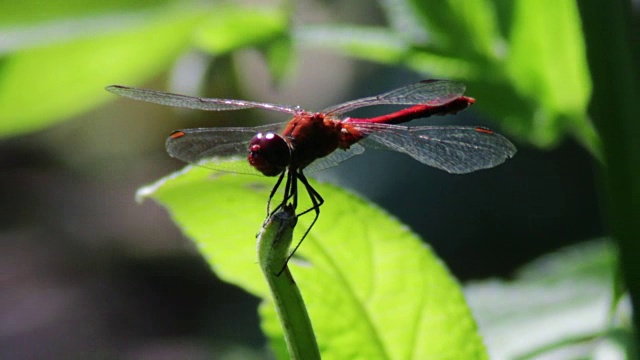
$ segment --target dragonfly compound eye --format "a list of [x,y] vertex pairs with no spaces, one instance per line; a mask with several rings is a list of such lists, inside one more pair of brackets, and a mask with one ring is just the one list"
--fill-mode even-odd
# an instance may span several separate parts
[[276,176],[286,169],[289,164],[291,158],[289,145],[282,137],[273,133],[269,132],[264,134],[260,133],[256,134],[252,139],[249,145],[249,151],[248,160],[251,165],[266,176]]

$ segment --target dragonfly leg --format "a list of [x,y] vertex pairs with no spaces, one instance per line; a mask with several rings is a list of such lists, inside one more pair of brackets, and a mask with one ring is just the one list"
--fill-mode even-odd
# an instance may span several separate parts
[[301,170],[295,173],[296,180],[299,179],[306,189],[312,203],[312,207],[302,212],[297,215],[298,218],[303,215],[312,211],[316,212],[314,218],[311,224],[307,229],[297,244],[291,252],[287,258],[282,268],[277,275],[279,276],[284,270],[292,256],[293,256],[304,240],[318,219],[320,214],[320,206],[324,203],[324,199],[321,196],[309,183],[307,179]]
[[321,196],[309,183],[305,175],[300,171],[297,177],[303,184],[308,193],[313,205],[308,209],[302,212],[297,215],[298,217],[307,213],[311,211],[316,211],[316,216],[312,224],[312,227],[319,215],[319,207],[324,203],[324,199]]
[[[297,188],[296,183],[297,181],[293,172],[287,170],[286,173],[287,179],[285,185],[284,196],[282,202],[276,206],[274,210],[268,213],[268,217],[269,216],[276,212],[280,209],[285,206],[288,201],[294,196],[297,196]],[[277,190],[277,186],[279,186],[281,182],[280,178],[276,185],[272,191],[271,195],[275,195],[275,191]]]
[[[285,173],[286,172],[282,172],[278,178],[277,182],[276,183],[272,189],[269,195],[267,206],[267,218],[271,213],[270,208],[271,202],[276,192],[280,186],[284,177]],[[278,210],[281,205],[282,207],[282,204],[280,204],[274,211]]]
[[[285,191],[282,203],[281,203],[280,207],[286,206],[286,204],[292,197],[296,196],[297,188],[296,184],[297,182],[294,173],[289,170],[287,170],[287,180],[285,188]],[[295,210],[295,205],[293,209]]]
[[297,209],[298,199],[297,178],[296,173],[294,172],[292,172],[292,190],[291,194],[293,197],[293,210],[295,211]]

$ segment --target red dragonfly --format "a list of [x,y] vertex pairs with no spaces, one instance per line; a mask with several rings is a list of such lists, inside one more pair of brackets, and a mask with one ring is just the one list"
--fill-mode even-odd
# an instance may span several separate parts
[[[284,198],[274,212],[291,200],[294,211],[298,200],[298,180],[305,187],[313,206],[297,215],[299,216],[314,210],[315,216],[303,239],[318,219],[323,198],[309,183],[304,174],[334,166],[351,157],[362,153],[365,147],[396,151],[407,154],[422,163],[456,174],[467,173],[496,166],[515,155],[516,148],[508,139],[485,127],[449,126],[421,126],[411,127],[396,125],[415,119],[438,115],[455,114],[474,103],[475,99],[463,95],[467,87],[459,82],[444,80],[425,80],[378,95],[350,101],[315,112],[307,111],[299,107],[241,100],[201,98],[116,85],[105,88],[110,92],[137,100],[177,107],[214,111],[220,111],[256,108],[291,114],[293,118],[287,122],[251,127],[195,128],[174,131],[166,141],[166,149],[171,156],[187,162],[216,169],[229,170],[220,160],[241,156],[248,159],[246,169],[230,169],[234,172],[279,176],[269,198],[269,204],[286,176]],[[343,116],[346,112],[371,105],[408,105],[404,109],[373,118],[358,118]]]

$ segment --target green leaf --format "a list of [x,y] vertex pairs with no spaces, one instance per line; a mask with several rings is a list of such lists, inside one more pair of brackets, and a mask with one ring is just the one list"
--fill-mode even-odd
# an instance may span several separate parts
[[230,283],[240,285],[247,291],[257,296],[265,296],[268,292],[257,263],[256,244],[256,236],[266,215],[266,202],[269,191],[274,183],[274,179],[254,176],[218,173],[199,167],[186,167],[185,169],[162,179],[154,184],[139,190],[137,196],[138,201],[150,197],[166,207],[173,219],[180,227],[186,236],[193,240],[218,277]]
[[[178,56],[194,44],[218,54],[249,46],[256,46],[266,49],[273,75],[281,78],[290,64],[292,49],[287,34],[287,12],[278,10],[257,10],[253,8],[233,6],[200,6],[190,1],[149,8],[144,11],[133,11],[108,14],[102,12],[118,9],[117,5],[88,7],[85,14],[73,6],[52,18],[60,21],[16,28],[6,33],[4,46],[0,52],[11,52],[0,59],[0,136],[13,135],[46,127],[84,112],[113,97],[103,90],[105,86],[115,83],[133,85],[143,82],[169,68]],[[145,0],[128,4],[120,4],[121,8],[136,9],[150,5]],[[95,13],[103,17],[90,17]],[[62,36],[54,36],[60,30]],[[87,17],[68,18],[83,15]]]
[[[379,209],[359,198],[329,185],[311,182],[325,199],[320,218],[297,253],[305,259],[292,259],[290,267],[305,300],[323,357],[327,359],[364,358],[371,359],[443,357],[473,359],[486,357],[485,350],[458,284],[429,248],[405,227]],[[151,197],[167,208],[172,217],[188,237],[192,239],[219,277],[265,299],[268,293],[256,261],[255,237],[265,217],[266,199],[276,179],[217,173],[205,169],[188,167],[184,170],[139,191],[139,198]],[[262,308],[264,328],[276,348],[281,350],[282,338],[272,307]],[[310,214],[300,218],[294,237],[294,242],[309,225],[314,215]]]
[[402,34],[398,34],[388,29],[377,27],[364,27],[337,25],[326,26],[322,25],[301,26],[296,32],[295,38],[299,43],[311,48],[322,47],[335,50],[356,58],[393,65],[398,65],[402,64],[416,71],[434,74],[438,76],[453,79],[474,78],[479,76],[480,70],[474,63],[455,57],[450,57],[414,47],[409,44]]
[[425,24],[425,28],[429,30],[432,37],[432,45],[451,56],[456,54],[460,56],[475,59],[482,62],[486,59],[490,59],[495,57],[500,44],[499,31],[494,7],[492,2],[488,0],[471,1],[457,0],[413,0],[411,3]]
[[173,1],[171,0],[117,0],[103,1],[81,0],[50,0],[46,1],[38,0],[22,0],[20,1],[6,1],[0,2],[0,28],[13,25],[22,26],[30,24],[34,24],[61,19],[71,19],[83,17],[100,15],[110,12],[115,12],[125,10],[139,10],[152,8],[162,6]]
[[[588,58],[594,85],[594,91],[589,111],[595,125],[602,140],[603,156],[605,165],[601,169],[601,182],[604,191],[600,195],[609,231],[619,247],[621,276],[625,281],[633,308],[633,323],[636,330],[634,335],[636,345],[640,342],[640,263],[637,258],[640,248],[640,223],[639,219],[640,209],[640,134],[640,110],[637,105],[637,100],[640,96],[639,59],[637,36],[637,25],[637,12],[631,11],[630,1],[615,1],[603,3],[583,1],[580,6],[588,52]],[[637,346],[634,358],[638,357]]]
[[506,60],[506,69],[513,85],[519,94],[540,103],[540,110],[536,116],[536,122],[541,129],[538,133],[548,138],[540,138],[540,142],[553,143],[565,127],[578,132],[578,136],[589,136],[587,127],[591,127],[587,122],[586,111],[591,92],[591,85],[586,58],[585,47],[576,2],[572,0],[546,0],[533,2],[523,0],[516,2],[508,56]]
[[263,50],[271,77],[278,83],[285,79],[287,75],[291,73],[291,69],[295,67],[296,62],[296,58],[293,46],[292,39],[287,35],[277,39],[275,39],[266,45],[266,49]]
[[[601,154],[599,139],[586,114],[591,88],[580,24],[575,2],[568,0],[555,1],[547,0],[533,4],[526,1],[485,0],[473,2],[459,0],[411,1],[415,13],[407,14],[409,8],[400,0],[385,0],[383,8],[393,28],[381,28],[350,26],[342,24],[303,26],[295,33],[300,45],[333,49],[353,57],[393,65],[402,65],[430,77],[455,79],[468,84],[468,94],[479,100],[474,108],[483,110],[510,133],[541,147],[550,147],[557,144],[566,134],[571,134],[597,158]],[[416,19],[422,22],[423,32],[416,29]],[[402,18],[408,18],[408,26],[400,22]]]
[[[469,284],[464,288],[467,298],[477,317],[492,358],[509,359],[534,359],[542,355],[554,359],[553,352],[563,354],[572,353],[574,358],[593,358],[598,346],[606,347],[613,358],[625,358],[613,355],[617,347],[620,354],[624,352],[605,338],[626,334],[625,338],[631,339],[632,330],[629,324],[628,303],[615,308],[619,313],[612,319],[610,309],[613,298],[611,289],[614,270],[617,266],[617,252],[612,243],[601,239],[572,246],[537,259],[520,270],[511,281],[492,279]],[[628,349],[632,343],[627,343],[623,346]]]
[[253,7],[225,6],[219,6],[207,16],[195,35],[194,44],[216,55],[222,54],[242,47],[257,46],[263,45],[275,39],[279,39],[288,33],[288,14],[285,10],[273,9],[261,9]]
[[107,85],[115,83],[135,84],[150,78],[169,66],[188,44],[189,36],[200,15],[196,12],[171,9],[140,22],[133,28],[126,27],[119,32],[98,33],[94,36],[46,46],[25,49],[3,57],[0,64],[0,136],[12,135],[42,128],[86,111],[107,100],[110,95],[103,89]]
[[320,25],[313,25],[299,27],[295,33],[295,38],[297,42],[307,47],[312,48],[323,47],[338,50],[348,55],[364,59],[386,63],[400,63],[402,59],[406,55],[410,48],[408,43],[398,34],[385,28],[377,27],[365,27],[338,25],[332,25],[328,26]]

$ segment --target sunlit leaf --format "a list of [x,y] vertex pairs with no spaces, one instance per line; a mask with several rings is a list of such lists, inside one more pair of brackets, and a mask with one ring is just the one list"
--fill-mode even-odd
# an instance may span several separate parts
[[[270,68],[275,76],[282,77],[287,70],[292,51],[286,35],[287,25],[286,13],[282,11],[229,6],[204,6],[189,2],[147,8],[143,11],[107,13],[94,17],[65,18],[79,13],[72,5],[68,13],[61,13],[57,23],[39,24],[6,32],[0,43],[0,52],[6,54],[0,61],[0,137],[35,130],[85,112],[113,96],[104,91],[105,85],[116,84],[137,85],[169,68],[181,54],[195,44],[217,53],[227,52],[248,46],[258,46],[267,50]],[[142,0],[121,7],[126,9],[150,6]],[[91,7],[85,11],[108,12],[114,8],[97,6],[93,11]]]
[[98,16],[113,12],[120,12],[124,10],[140,10],[154,8],[164,5],[174,0],[120,0],[102,1],[80,0],[50,0],[46,1],[38,0],[22,0],[20,1],[6,1],[0,2],[0,29],[16,25],[20,26],[31,25],[44,22],[50,22],[54,20],[82,18],[89,16]]
[[582,132],[587,130],[580,127],[590,127],[586,119],[586,111],[591,92],[591,86],[579,16],[576,2],[572,0],[553,1],[549,0],[533,2],[523,0],[516,2],[506,67],[513,85],[522,96],[536,100],[540,107],[535,120],[538,127],[538,140],[542,143],[553,143],[567,128]]
[[242,47],[263,45],[272,40],[278,39],[287,34],[288,26],[288,14],[284,11],[277,9],[265,9],[244,7],[220,6],[207,16],[195,35],[194,44],[214,54],[222,54]]
[[608,348],[611,358],[623,358],[624,348],[605,338],[617,332],[626,333],[627,339],[631,339],[631,327],[624,325],[629,323],[629,303],[620,305],[621,317],[613,321],[610,317],[611,313],[613,272],[616,267],[616,250],[611,242],[599,240],[570,247],[538,259],[521,269],[512,280],[506,281],[496,279],[481,281],[465,286],[465,293],[477,317],[492,358],[503,359],[534,359],[536,354],[553,358],[554,353],[566,354],[570,352],[573,358],[592,358],[598,352],[597,347]]
[[103,88],[107,85],[115,83],[135,84],[151,77],[169,66],[188,44],[189,35],[200,15],[196,12],[172,10],[170,14],[164,13],[133,29],[127,28],[122,31],[46,46],[27,49],[5,56],[0,67],[0,134],[4,136],[38,129],[86,111],[104,101],[110,96]]
[[[486,358],[484,347],[458,285],[435,255],[404,226],[364,200],[328,185],[312,183],[326,201],[319,220],[299,250],[304,260],[295,259],[289,264],[305,300],[324,359],[342,359],[358,357],[368,359],[409,358],[458,358],[471,359]],[[192,239],[220,278],[237,285],[257,296],[268,299],[267,291],[256,261],[255,236],[265,218],[265,203],[274,179],[248,176],[214,174],[205,169],[189,168],[142,190],[141,196],[151,197],[167,208],[172,217],[188,237]],[[282,335],[270,305],[262,308],[263,326],[277,349],[282,349]],[[304,215],[299,221],[294,241],[310,223],[313,215]]]

